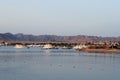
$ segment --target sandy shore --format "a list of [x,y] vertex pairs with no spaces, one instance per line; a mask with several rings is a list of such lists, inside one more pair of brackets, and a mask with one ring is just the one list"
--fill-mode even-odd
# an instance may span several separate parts
[[89,52],[102,53],[120,53],[120,49],[83,49],[79,51]]

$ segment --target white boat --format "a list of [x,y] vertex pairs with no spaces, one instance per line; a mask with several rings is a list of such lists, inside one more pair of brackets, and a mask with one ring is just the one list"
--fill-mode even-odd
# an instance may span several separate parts
[[71,49],[71,47],[63,46],[62,49]]
[[15,48],[24,48],[24,46],[22,45],[18,45],[18,44],[13,47]]
[[50,44],[46,44],[46,46],[45,44],[43,48],[46,49],[53,49],[54,47]]
[[77,45],[72,48],[76,49],[80,49],[87,48],[87,46],[83,45]]

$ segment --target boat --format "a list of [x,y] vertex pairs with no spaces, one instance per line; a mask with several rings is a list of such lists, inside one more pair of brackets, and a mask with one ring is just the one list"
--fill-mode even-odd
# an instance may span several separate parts
[[77,50],[87,48],[87,46],[83,45],[77,45],[73,47],[73,48]]
[[71,49],[71,47],[63,46],[62,49]]
[[17,44],[13,47],[16,48],[24,48],[24,46],[23,45],[19,45]]
[[45,49],[53,49],[54,48],[51,44],[47,44],[42,47]]

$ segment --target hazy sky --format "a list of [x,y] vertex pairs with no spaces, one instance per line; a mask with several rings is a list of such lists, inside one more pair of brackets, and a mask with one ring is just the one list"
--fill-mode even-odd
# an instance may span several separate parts
[[80,35],[78,34],[87,35],[107,36],[120,36],[120,0],[0,0],[0,33],[4,33],[8,32],[15,33],[22,33],[29,34],[42,35],[46,34],[55,35]]

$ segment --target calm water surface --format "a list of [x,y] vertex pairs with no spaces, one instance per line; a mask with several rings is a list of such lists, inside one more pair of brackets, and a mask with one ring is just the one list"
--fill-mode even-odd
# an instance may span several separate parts
[[65,49],[50,50],[46,50],[39,48],[34,48],[26,49],[28,48],[20,49],[15,49],[12,47],[0,47],[0,80],[120,80],[120,54],[111,53],[95,53],[79,52],[72,49],[69,50]]

